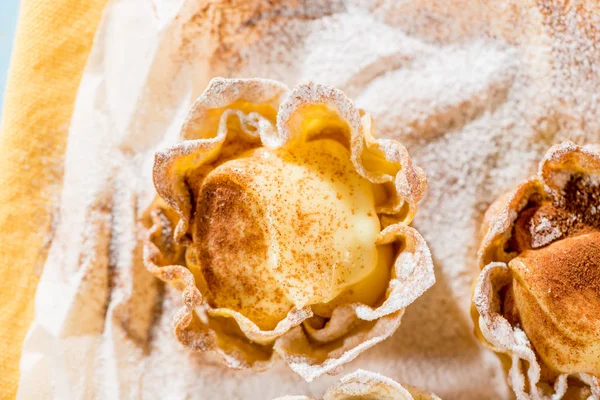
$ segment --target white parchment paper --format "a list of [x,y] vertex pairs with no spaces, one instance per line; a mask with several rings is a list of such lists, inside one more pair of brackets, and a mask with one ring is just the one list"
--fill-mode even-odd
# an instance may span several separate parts
[[300,1],[114,0],[107,6],[81,83],[70,128],[62,197],[57,209],[51,248],[37,292],[35,318],[24,343],[18,399],[103,399],[128,398],[269,399],[287,394],[319,395],[338,378],[326,376],[308,385],[282,364],[264,373],[227,370],[212,356],[184,350],[171,333],[173,315],[181,300],[179,294],[157,282],[142,266],[139,218],[155,195],[150,176],[155,149],[174,143],[188,107],[213,76],[275,78],[291,87],[307,79],[337,86],[374,115],[380,134],[400,140],[429,177],[429,191],[414,223],[429,243],[434,257],[438,283],[408,309],[397,334],[346,365],[343,374],[361,368],[381,373],[393,379],[433,391],[445,399],[502,399],[511,397],[498,359],[474,340],[469,312],[471,285],[478,272],[474,261],[482,212],[494,198],[530,174],[549,145],[567,137],[579,142],[598,141],[598,52],[593,51],[599,37],[589,27],[598,23],[587,9],[563,7],[552,2],[400,1]]

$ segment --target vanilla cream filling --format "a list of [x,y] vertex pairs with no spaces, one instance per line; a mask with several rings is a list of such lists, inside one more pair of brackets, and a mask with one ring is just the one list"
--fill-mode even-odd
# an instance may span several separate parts
[[[206,177],[199,196],[194,240],[206,285],[216,306],[231,308],[241,312],[263,327],[273,327],[292,305],[298,307],[327,303],[339,296],[345,300],[372,299],[382,294],[388,279],[391,257],[389,249],[376,247],[375,242],[380,230],[372,184],[357,174],[350,160],[349,151],[337,141],[323,139],[296,145],[291,149],[257,149],[219,166]],[[378,294],[368,293],[370,289],[358,284],[363,280],[373,283]]]

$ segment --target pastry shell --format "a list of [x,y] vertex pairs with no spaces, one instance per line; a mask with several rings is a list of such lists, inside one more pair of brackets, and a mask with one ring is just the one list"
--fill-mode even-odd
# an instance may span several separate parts
[[[578,146],[568,141],[550,148],[539,165],[538,173],[495,201],[486,212],[482,226],[483,239],[478,252],[478,261],[481,271],[474,285],[472,315],[478,339],[489,348],[499,354],[508,373],[508,380],[518,399],[600,398],[600,385],[598,377],[587,373],[562,373],[554,371],[543,362],[525,331],[503,312],[506,293],[504,289],[513,283],[515,278],[508,265],[518,254],[513,251],[509,243],[516,222],[521,212],[532,202],[539,203],[545,199],[551,199],[558,204],[565,204],[563,189],[570,178],[575,174],[591,177],[600,175],[600,147],[594,145]],[[549,230],[543,240],[542,246],[562,238],[561,233],[555,230]]]
[[[327,390],[321,400],[353,400],[366,399],[389,400],[440,400],[440,398],[434,394],[409,385],[402,385],[389,378],[376,373],[360,369],[341,378],[339,382]],[[302,396],[284,396],[273,400],[316,400],[310,397],[301,395]]]
[[[145,224],[147,231],[144,249],[145,266],[154,275],[182,292],[183,305],[174,317],[174,333],[183,345],[197,351],[215,351],[230,368],[267,369],[277,357],[281,357],[297,374],[310,381],[325,373],[336,373],[340,366],[350,361],[367,349],[387,338],[398,328],[405,308],[435,283],[431,256],[425,241],[417,231],[409,226],[417,210],[417,205],[425,193],[426,181],[421,169],[413,165],[405,148],[396,141],[375,138],[372,117],[358,108],[340,91],[334,88],[313,83],[302,84],[291,91],[279,82],[262,79],[217,79],[212,80],[205,91],[194,103],[181,131],[180,141],[167,149],[156,153],[153,178],[159,196],[146,213]],[[265,330],[241,313],[231,309],[211,307],[205,299],[193,274],[187,266],[195,261],[193,253],[187,252],[191,244],[190,229],[193,222],[194,197],[198,190],[189,178],[206,166],[211,167],[234,157],[241,151],[236,146],[279,148],[302,140],[315,139],[324,132],[347,147],[356,172],[375,185],[384,185],[389,196],[375,209],[382,228],[377,238],[376,245],[393,244],[398,250],[390,267],[391,275],[383,300],[375,307],[359,303],[344,304],[337,307],[325,325],[318,328],[308,323],[314,315],[310,305],[298,309],[293,307],[273,329]],[[309,117],[319,129],[305,130],[303,124]],[[238,129],[230,130],[233,119]]]

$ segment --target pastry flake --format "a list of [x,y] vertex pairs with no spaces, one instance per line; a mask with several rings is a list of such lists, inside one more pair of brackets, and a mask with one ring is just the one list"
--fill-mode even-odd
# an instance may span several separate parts
[[181,142],[156,154],[153,177],[159,197],[146,213],[147,238],[144,251],[145,264],[153,274],[182,291],[184,304],[175,317],[175,334],[180,342],[197,351],[215,350],[230,368],[268,369],[276,354],[284,359],[296,372],[309,381],[325,373],[332,373],[363,351],[390,336],[398,328],[404,309],[434,283],[432,260],[427,245],[418,232],[409,226],[427,186],[422,170],[413,165],[405,148],[396,141],[375,138],[371,116],[358,108],[339,90],[310,82],[290,91],[279,82],[260,79],[214,79],[194,104],[181,132]]
[[[321,400],[357,400],[362,399],[385,400],[440,400],[440,398],[434,394],[409,385],[402,385],[389,378],[376,373],[359,369],[353,373],[347,375],[341,378],[337,384],[327,390]],[[313,398],[306,396],[284,396],[273,400],[314,400]]]
[[540,164],[538,173],[492,204],[485,215],[482,229],[483,239],[478,255],[481,272],[476,282],[473,298],[476,333],[483,343],[501,355],[509,370],[509,382],[519,399],[600,398],[600,197],[600,148],[596,146],[579,146],[568,142],[552,147]]

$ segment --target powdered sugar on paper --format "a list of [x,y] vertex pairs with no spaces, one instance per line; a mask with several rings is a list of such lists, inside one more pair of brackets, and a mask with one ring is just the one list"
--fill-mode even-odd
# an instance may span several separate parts
[[[400,140],[428,177],[429,189],[414,222],[429,244],[434,259],[437,283],[406,310],[401,327],[391,338],[373,347],[344,368],[345,373],[361,367],[436,393],[445,399],[479,398],[502,399],[511,397],[498,358],[475,342],[469,312],[471,285],[478,272],[476,258],[482,214],[493,199],[534,173],[543,154],[550,145],[568,138],[578,143],[597,142],[600,129],[600,61],[597,4],[572,1],[566,6],[554,2],[490,1],[338,1],[230,2],[114,0],[109,4],[81,83],[70,132],[60,216],[37,294],[35,319],[23,349],[20,397],[94,398],[270,398],[299,392],[318,398],[337,378],[324,376],[309,385],[279,364],[263,374],[225,369],[209,355],[193,354],[178,345],[171,331],[172,315],[179,306],[179,296],[156,282],[138,262],[138,218],[155,195],[150,177],[153,152],[174,142],[190,105],[213,76],[273,78],[293,87],[307,79],[339,87],[373,115],[379,135]],[[81,331],[88,304],[77,301],[93,292],[102,304],[93,330]],[[88,269],[90,251],[100,251],[109,240],[109,261]],[[99,278],[95,289],[83,284],[86,271]],[[85,228],[104,220],[109,222],[102,230]]]

